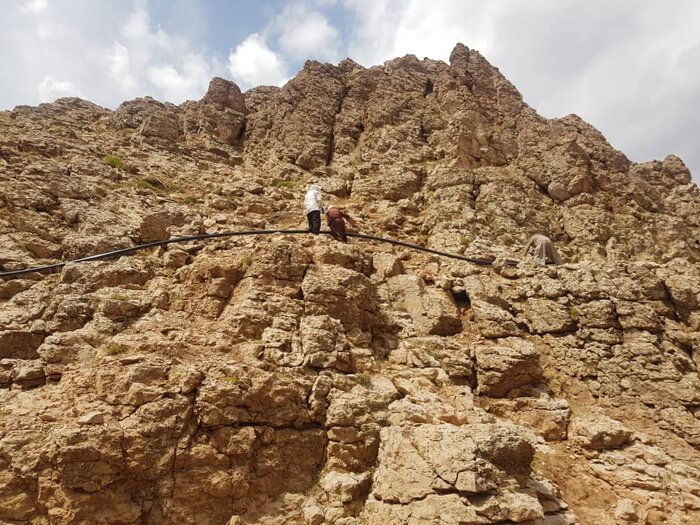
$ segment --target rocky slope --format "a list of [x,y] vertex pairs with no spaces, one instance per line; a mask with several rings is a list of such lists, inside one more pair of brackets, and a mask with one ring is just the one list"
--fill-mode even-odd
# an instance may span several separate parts
[[[319,181],[327,197],[360,217],[362,231],[410,241],[456,253],[496,259],[488,268],[359,240],[343,245],[325,237],[275,235],[175,245],[114,260],[67,266],[61,273],[0,280],[0,523],[393,524],[688,524],[700,522],[700,192],[678,157],[635,165],[576,115],[547,121],[525,104],[516,89],[478,53],[458,44],[447,63],[407,56],[367,70],[348,59],[336,66],[311,62],[282,88],[260,87],[243,93],[231,82],[215,78],[203,100],[175,106],[147,98],[126,102],[113,112],[74,98],[0,113],[0,272],[68,259],[173,236],[240,229],[304,227],[301,201],[308,181]],[[517,268],[503,264],[536,231],[553,237],[567,263],[545,269],[523,260]]]

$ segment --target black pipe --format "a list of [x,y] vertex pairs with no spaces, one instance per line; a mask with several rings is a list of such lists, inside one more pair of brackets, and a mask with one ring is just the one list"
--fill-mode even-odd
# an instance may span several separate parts
[[[132,253],[144,249],[169,245],[170,244],[210,239],[254,235],[289,234],[309,234],[308,230],[254,230],[252,231],[245,231],[213,233],[173,238],[166,240],[152,242],[72,260],[48,265],[0,273],[0,278],[13,277],[29,273],[49,271],[62,268],[68,264],[100,260]],[[393,239],[389,239],[360,233],[347,233],[347,236],[387,243],[425,252],[444,257],[465,261],[476,265],[487,266],[492,264],[493,260],[467,257],[431,249],[422,246]],[[330,231],[324,231],[320,233],[329,235]],[[513,263],[508,261],[509,265]]]

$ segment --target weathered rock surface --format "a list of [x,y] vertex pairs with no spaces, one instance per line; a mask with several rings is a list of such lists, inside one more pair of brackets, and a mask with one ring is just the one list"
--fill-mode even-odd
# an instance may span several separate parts
[[[679,157],[635,165],[576,115],[550,120],[538,116],[508,81],[477,52],[459,44],[447,63],[407,56],[367,69],[348,59],[337,65],[310,62],[283,87],[258,87],[242,93],[234,83],[216,77],[202,99],[177,106],[146,98],[125,102],[113,112],[75,98],[0,113],[0,272],[19,269],[176,237],[233,230],[303,228],[302,198],[308,182],[318,181],[326,196],[361,219],[361,231],[494,261],[489,267],[354,239],[346,246],[323,236],[235,237],[154,248],[116,259],[68,265],[59,273],[0,280],[0,523],[339,524],[692,524],[700,521],[700,194]],[[534,233],[547,233],[557,244],[566,264],[542,269],[521,257],[522,244]]]

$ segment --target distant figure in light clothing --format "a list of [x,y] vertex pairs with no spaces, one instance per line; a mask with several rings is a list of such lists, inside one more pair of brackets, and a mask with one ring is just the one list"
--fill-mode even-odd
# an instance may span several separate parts
[[320,185],[314,183],[310,185],[304,199],[305,209],[309,226],[309,232],[316,235],[319,234],[321,225],[322,197]]
[[542,265],[553,264],[561,264],[561,259],[552,241],[546,236],[539,234],[534,234],[529,240],[524,250],[524,254],[533,256],[538,263]]

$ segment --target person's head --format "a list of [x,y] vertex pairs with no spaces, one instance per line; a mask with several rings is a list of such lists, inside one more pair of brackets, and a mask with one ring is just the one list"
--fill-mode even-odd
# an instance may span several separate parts
[[312,181],[309,186],[309,190],[316,190],[320,191],[321,190],[320,186],[316,181]]

